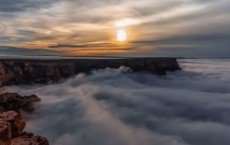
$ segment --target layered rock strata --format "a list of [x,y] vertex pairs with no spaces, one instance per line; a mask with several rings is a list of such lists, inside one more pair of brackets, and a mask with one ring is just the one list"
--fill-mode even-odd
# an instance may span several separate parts
[[120,66],[124,66],[129,67],[132,71],[137,72],[144,72],[142,71],[148,72],[159,75],[165,75],[167,71],[175,71],[180,69],[176,59],[174,58],[127,58],[125,59],[75,59],[71,60],[67,59],[63,60],[57,59],[59,60],[5,60],[0,60],[0,86],[8,85],[31,84],[37,83],[39,84],[54,83],[65,79],[73,76],[79,73],[88,73],[93,70],[109,68],[119,68]]
[[35,102],[39,102],[40,100],[37,96],[33,95],[29,96],[21,96],[15,93],[6,93],[4,94],[0,94],[0,106],[1,110],[0,115],[0,145],[49,145],[48,141],[45,137],[37,136],[36,136],[31,133],[24,132],[24,129],[26,125],[26,123],[23,119],[20,113],[21,108],[22,109],[26,111],[33,111],[33,105]]

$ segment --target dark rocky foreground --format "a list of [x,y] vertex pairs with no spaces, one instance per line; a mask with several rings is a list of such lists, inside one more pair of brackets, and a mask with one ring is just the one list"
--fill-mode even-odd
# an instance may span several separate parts
[[37,96],[33,95],[29,96],[21,96],[15,93],[3,93],[5,94],[0,94],[0,145],[49,145],[48,140],[44,137],[39,136],[35,136],[34,134],[26,132],[24,132],[24,129],[26,125],[26,123],[23,119],[20,112],[22,110],[30,112],[33,111],[33,104],[40,101],[40,100]]
[[121,66],[125,66],[131,68],[135,72],[147,71],[159,75],[165,75],[167,71],[172,71],[179,70],[180,68],[177,62],[176,58],[122,58],[118,59],[80,59],[44,60],[26,60],[18,59],[10,60],[4,59],[0,60],[0,86],[8,85],[31,84],[35,83],[44,84],[51,82],[55,83],[59,81],[73,76],[79,73],[88,73],[93,70],[99,69],[103,69],[108,67],[111,68],[117,68]]
[[[129,67],[132,71],[137,72],[148,72],[159,75],[166,75],[166,71],[172,71],[181,70],[175,58],[117,58],[115,59],[68,59],[48,60],[16,59],[0,59],[0,87],[7,85],[33,84],[37,83],[38,84],[55,83],[73,76],[79,73],[89,73],[93,70],[109,68],[117,68],[121,66]],[[35,103],[41,101],[36,95],[26,96],[21,96],[16,93],[5,93],[0,95],[0,145],[49,145],[48,141],[45,137],[37,136],[31,133],[24,132],[24,130],[26,123],[23,119],[20,112],[22,110],[27,112],[31,112],[34,110],[33,105]]]

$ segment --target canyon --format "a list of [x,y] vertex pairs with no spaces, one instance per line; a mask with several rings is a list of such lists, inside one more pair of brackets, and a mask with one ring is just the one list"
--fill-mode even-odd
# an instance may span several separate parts
[[[146,72],[161,76],[166,75],[168,71],[175,71],[180,70],[180,68],[176,58],[128,58],[98,59],[93,58],[89,59],[0,59],[0,87],[8,86],[13,85],[25,85],[42,84],[57,83],[64,80],[74,76],[80,73],[84,73],[90,75],[91,71],[109,68],[118,68],[122,66],[130,68],[131,71],[136,72]],[[37,136],[32,133],[25,132],[24,130],[26,123],[21,114],[21,110],[30,113],[34,111],[33,105],[41,101],[42,100],[35,95],[25,96],[21,96],[16,93],[2,93],[0,96],[0,145],[49,145],[48,139],[41,136]]]
[[0,60],[0,86],[9,85],[32,84],[39,84],[56,83],[60,81],[68,78],[80,73],[85,73],[90,74],[91,71],[96,70],[108,68],[118,68],[121,66],[129,67],[133,72],[147,72],[152,73],[158,75],[166,75],[166,71],[172,71],[181,70],[177,62],[176,58],[134,58],[98,59],[92,59],[60,59],[54,60],[45,59],[47,60],[23,59],[4,59]]

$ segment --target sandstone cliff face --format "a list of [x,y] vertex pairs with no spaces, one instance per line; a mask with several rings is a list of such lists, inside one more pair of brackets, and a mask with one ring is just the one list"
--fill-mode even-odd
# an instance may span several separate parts
[[100,69],[109,68],[107,67],[113,68],[117,68],[121,66],[125,66],[130,68],[136,72],[143,71],[147,71],[156,74],[161,75],[165,75],[167,71],[173,71],[181,69],[178,64],[176,59],[172,58],[131,58],[129,59],[86,59],[64,60],[0,60],[0,86],[7,85],[30,84],[37,83],[39,84],[54,83],[59,81],[73,76],[79,73],[87,73],[93,70]]
[[49,145],[48,141],[45,137],[37,136],[36,136],[31,133],[24,132],[24,129],[26,125],[26,123],[23,119],[20,113],[21,108],[22,109],[30,112],[32,107],[35,102],[39,102],[40,100],[37,96],[33,95],[29,96],[21,96],[15,93],[6,93],[4,94],[0,94],[0,109],[1,107],[0,114],[0,145]]

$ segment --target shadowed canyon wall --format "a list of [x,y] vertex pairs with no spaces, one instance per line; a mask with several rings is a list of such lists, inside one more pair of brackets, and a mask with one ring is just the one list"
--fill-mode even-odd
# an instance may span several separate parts
[[172,71],[179,70],[180,68],[175,58],[129,58],[127,59],[74,59],[70,60],[66,59],[60,60],[25,60],[21,59],[15,60],[9,60],[5,59],[0,61],[0,86],[7,85],[31,84],[36,83],[40,84],[53,83],[60,81],[73,76],[79,73],[90,73],[90,71],[95,70],[107,68],[117,68],[123,66],[129,67],[132,71],[137,72],[148,72],[159,75],[165,75],[167,71]]

